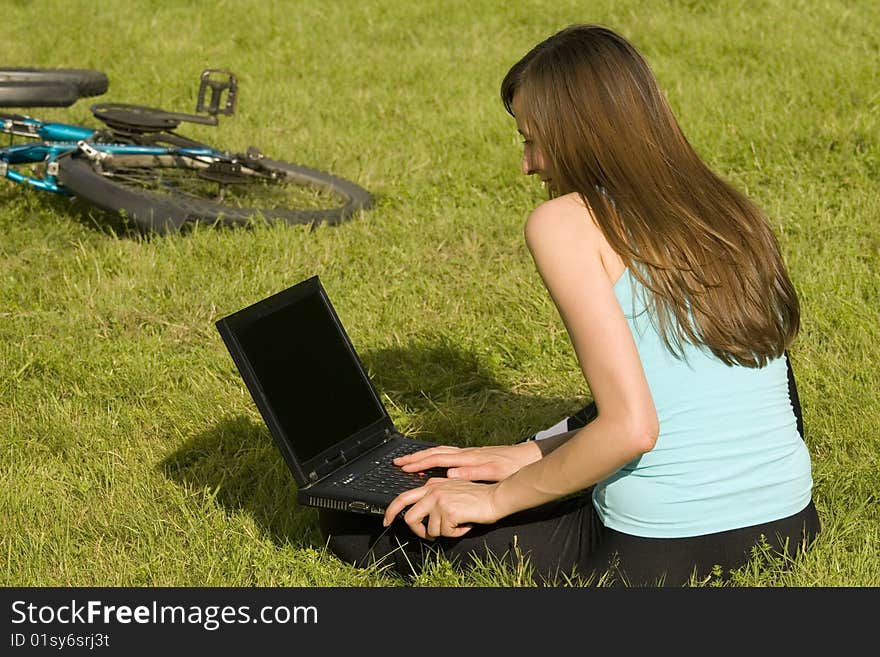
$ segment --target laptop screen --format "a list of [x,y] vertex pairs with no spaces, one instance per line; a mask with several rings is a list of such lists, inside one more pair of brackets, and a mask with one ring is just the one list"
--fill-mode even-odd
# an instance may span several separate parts
[[308,461],[330,447],[385,417],[385,413],[358,361],[343,330],[317,287],[312,287],[309,294],[293,296],[294,303],[280,303],[268,312],[258,313],[254,320],[239,324],[236,334],[240,345],[279,425],[300,462]]

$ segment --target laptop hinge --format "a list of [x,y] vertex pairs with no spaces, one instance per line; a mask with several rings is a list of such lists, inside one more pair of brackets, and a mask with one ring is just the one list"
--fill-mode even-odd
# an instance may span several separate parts
[[348,459],[347,459],[344,451],[340,451],[339,454],[327,460],[325,466],[331,471],[332,471],[346,463]]
[[327,474],[333,472],[337,468],[347,462],[347,459],[344,452],[340,451],[338,455],[328,459],[322,465],[321,469],[325,474],[319,475],[317,471],[311,471],[308,476],[310,483],[314,483]]
[[354,447],[347,450],[340,450],[336,455],[329,457],[315,470],[311,471],[308,475],[309,483],[314,483],[331,473],[343,465],[358,458],[375,447],[388,441],[397,433],[385,428],[380,432],[372,434],[367,438],[360,440]]

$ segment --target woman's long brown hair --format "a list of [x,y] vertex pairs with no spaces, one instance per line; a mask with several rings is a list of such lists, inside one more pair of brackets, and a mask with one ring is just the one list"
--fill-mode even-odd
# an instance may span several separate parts
[[588,206],[609,243],[637,279],[651,291],[649,302],[655,324],[672,354],[681,355],[682,341],[708,347],[724,364],[761,367],[784,352],[798,334],[800,313],[797,294],[790,280],[775,237],[764,214],[753,202],[709,169],[685,138],[646,61],[627,40],[603,26],[574,24],[538,44],[510,69],[502,83],[500,95],[511,116],[514,100],[528,131],[549,163],[554,195],[577,192]]

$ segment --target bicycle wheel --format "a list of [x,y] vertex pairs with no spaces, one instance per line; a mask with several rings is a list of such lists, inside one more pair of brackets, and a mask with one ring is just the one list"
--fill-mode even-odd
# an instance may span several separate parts
[[9,67],[0,69],[0,87],[10,83],[53,84],[69,85],[75,88],[81,98],[102,95],[107,91],[109,84],[107,75],[102,71],[91,69],[57,68],[37,68]]
[[187,224],[198,222],[234,226],[261,220],[294,224],[341,223],[358,211],[372,206],[372,197],[365,189],[350,181],[316,169],[262,157],[223,160],[209,164],[198,158],[174,154],[155,156],[115,154],[98,164],[80,154],[59,159],[59,180],[73,194],[104,210],[117,213],[141,231],[163,234],[178,231]]

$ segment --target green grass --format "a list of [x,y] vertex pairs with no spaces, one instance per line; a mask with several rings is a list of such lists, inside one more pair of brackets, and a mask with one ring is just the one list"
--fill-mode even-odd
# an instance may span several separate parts
[[[536,183],[519,175],[519,142],[497,92],[505,70],[534,43],[571,22],[603,22],[630,37],[651,62],[691,142],[713,167],[752,195],[770,214],[801,297],[804,327],[791,352],[799,382],[823,532],[814,547],[790,570],[778,566],[746,568],[733,583],[750,586],[880,586],[880,374],[880,283],[880,6],[875,2],[612,2],[364,2],[150,1],[111,3],[65,2],[9,2],[5,12],[5,65],[98,68],[108,73],[111,87],[102,99],[193,111],[198,73],[205,67],[229,67],[239,75],[239,112],[214,129],[193,126],[190,134],[233,149],[255,144],[270,156],[322,168],[357,181],[377,195],[376,208],[338,227],[266,226],[248,230],[198,229],[187,235],[145,238],[114,231],[112,221],[80,204],[0,183],[0,553],[3,585],[400,586],[405,582],[381,570],[352,570],[325,552],[312,510],[296,506],[295,487],[214,328],[215,319],[314,274],[319,274],[400,428],[431,439],[462,444],[508,442],[553,422],[589,396],[558,318],[535,273],[521,237],[524,216],[543,195]],[[459,573],[440,560],[416,575],[415,586],[528,585],[528,562],[511,569],[492,563]],[[90,100],[66,110],[33,111],[41,117],[88,122]]]

